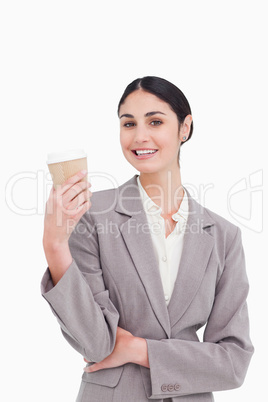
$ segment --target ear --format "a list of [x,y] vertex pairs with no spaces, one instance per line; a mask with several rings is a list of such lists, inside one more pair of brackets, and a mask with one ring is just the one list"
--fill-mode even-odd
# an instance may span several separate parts
[[185,117],[184,121],[181,126],[179,135],[180,139],[181,142],[185,142],[188,139],[191,127],[191,126],[193,119],[191,115],[190,114]]

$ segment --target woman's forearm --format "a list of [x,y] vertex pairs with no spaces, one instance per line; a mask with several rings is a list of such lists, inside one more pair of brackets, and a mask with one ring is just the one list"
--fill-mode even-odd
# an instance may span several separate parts
[[68,243],[60,244],[49,244],[44,241],[44,249],[46,258],[51,275],[52,279],[54,285],[56,285],[68,269],[72,262],[72,256],[69,247]]

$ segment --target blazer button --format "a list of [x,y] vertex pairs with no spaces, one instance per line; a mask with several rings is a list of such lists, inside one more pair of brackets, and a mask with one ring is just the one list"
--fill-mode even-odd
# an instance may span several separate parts
[[169,392],[173,392],[174,390],[174,385],[173,384],[169,384],[168,386],[168,390]]
[[167,392],[168,386],[165,384],[164,383],[161,387],[162,392]]
[[179,391],[180,389],[180,385],[179,384],[175,384],[174,389],[176,390],[174,391]]

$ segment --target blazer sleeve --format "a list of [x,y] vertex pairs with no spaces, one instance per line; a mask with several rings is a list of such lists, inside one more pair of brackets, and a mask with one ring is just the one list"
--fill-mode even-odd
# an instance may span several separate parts
[[249,335],[249,324],[246,300],[249,287],[245,267],[245,261],[243,248],[241,240],[241,231],[237,227],[237,232],[225,259],[224,269],[216,288],[216,293],[214,303],[204,334],[204,342],[170,339],[156,340],[146,339],[148,347],[148,355],[150,367],[150,373],[152,388],[152,393],[149,399],[162,398],[167,396],[167,389],[169,384],[177,384],[171,388],[168,393],[169,397],[173,397],[190,394],[225,390],[239,387],[243,382],[254,350]]
[[71,345],[80,353],[89,360],[99,362],[112,353],[115,345],[119,314],[115,307],[109,298],[109,292],[105,288],[99,256],[99,250],[97,234],[89,214],[85,214],[78,223],[70,237],[69,245],[73,260],[71,264],[66,272],[57,284],[53,286],[51,276],[48,268],[43,277],[41,285],[41,291],[43,296],[50,305],[53,312],[57,318],[64,336]]

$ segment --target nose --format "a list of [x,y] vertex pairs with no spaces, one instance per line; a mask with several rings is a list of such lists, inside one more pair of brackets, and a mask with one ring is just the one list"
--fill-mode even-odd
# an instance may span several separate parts
[[140,125],[136,127],[134,141],[136,143],[143,143],[149,141],[150,137],[149,133],[146,127],[147,126],[144,126]]

